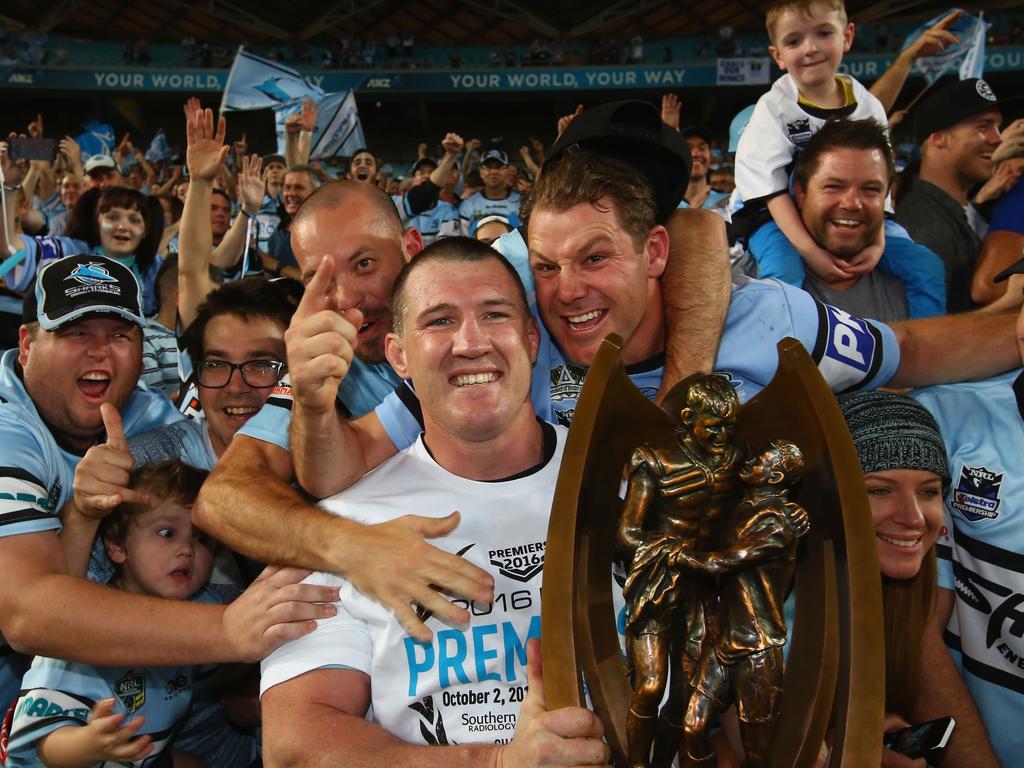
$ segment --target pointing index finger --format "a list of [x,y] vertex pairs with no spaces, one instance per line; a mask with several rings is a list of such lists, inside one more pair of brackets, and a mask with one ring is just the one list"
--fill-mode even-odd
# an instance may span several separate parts
[[322,310],[334,308],[333,298],[329,292],[330,283],[334,268],[334,260],[329,256],[324,256],[319,264],[313,277],[307,284],[301,300],[293,316],[293,322],[305,319]]
[[958,9],[952,12],[943,18],[935,25],[934,29],[947,29],[962,15],[962,11]]

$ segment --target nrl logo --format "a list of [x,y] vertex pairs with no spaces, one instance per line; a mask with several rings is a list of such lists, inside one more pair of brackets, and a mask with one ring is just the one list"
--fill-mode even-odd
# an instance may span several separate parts
[[950,497],[950,505],[969,522],[976,522],[987,519],[995,519],[999,514],[998,510],[1001,502],[999,496],[1003,474],[988,470],[985,466],[977,467],[962,466],[957,484]]
[[145,679],[143,675],[130,670],[114,685],[114,692],[118,699],[126,708],[131,715],[137,712],[145,704]]

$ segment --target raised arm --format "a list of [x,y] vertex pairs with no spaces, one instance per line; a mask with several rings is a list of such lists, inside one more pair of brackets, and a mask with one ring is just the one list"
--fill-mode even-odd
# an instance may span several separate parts
[[261,174],[262,159],[256,154],[242,158],[240,172],[237,180],[239,213],[215,250],[211,260],[213,264],[223,269],[232,269],[243,256],[247,240],[248,223],[258,212],[266,191],[266,183]]
[[666,324],[666,359],[659,399],[679,381],[694,372],[710,373],[713,369],[721,334],[730,301],[731,275],[725,225],[721,218],[712,212],[694,209],[680,209],[675,212],[667,225],[670,241],[669,258],[661,280]]
[[331,287],[334,271],[334,259],[325,256],[307,286],[285,335],[291,384],[294,398],[291,422],[291,447],[298,480],[309,493],[321,498],[346,488],[397,451],[373,412],[353,421],[346,420],[337,409],[337,391],[352,362],[357,332],[363,318],[357,309],[339,311]]
[[948,29],[960,16],[962,11],[956,10],[946,16],[926,31],[905,50],[900,53],[885,72],[872,85],[869,90],[881,102],[887,113],[891,111],[908,76],[914,62],[920,57],[933,55],[956,43],[959,39]]
[[223,144],[227,122],[221,117],[214,132],[214,119],[212,110],[194,110],[187,118],[187,158],[190,180],[179,228],[179,294],[178,305],[183,329],[187,328],[195,318],[197,307],[216,286],[208,273],[213,248],[210,211],[213,182],[229,148]]
[[17,193],[26,174],[27,170],[25,161],[11,161],[8,154],[8,146],[6,142],[0,142],[0,169],[2,173],[6,205],[5,209],[0,216],[0,258],[6,259],[20,248],[15,236],[16,224]]

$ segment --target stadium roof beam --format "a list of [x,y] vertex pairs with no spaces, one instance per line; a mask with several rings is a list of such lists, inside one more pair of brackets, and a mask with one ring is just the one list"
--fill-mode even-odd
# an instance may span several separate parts
[[293,36],[290,32],[271,20],[258,16],[247,10],[224,0],[209,0],[204,6],[182,0],[162,0],[168,4],[180,7],[190,11],[198,11],[216,19],[235,25],[247,27],[270,38],[281,40],[291,40]]
[[585,21],[573,27],[565,34],[569,37],[575,37],[589,33],[611,23],[624,20],[643,13],[663,4],[665,0],[621,0],[605,7],[600,10]]
[[80,8],[92,2],[92,0],[62,0],[36,25],[32,27],[36,31],[48,33]]
[[487,11],[500,18],[524,24],[534,30],[550,37],[559,37],[564,34],[557,26],[539,16],[531,9],[525,5],[511,0],[460,0],[461,4]]
[[306,40],[348,19],[386,1],[384,0],[340,0],[332,5],[314,21],[299,31],[298,36],[299,40]]
[[907,0],[903,2],[895,2],[891,0],[882,0],[859,11],[854,14],[860,23],[877,21],[889,17],[896,16],[919,6],[928,4],[928,0]]

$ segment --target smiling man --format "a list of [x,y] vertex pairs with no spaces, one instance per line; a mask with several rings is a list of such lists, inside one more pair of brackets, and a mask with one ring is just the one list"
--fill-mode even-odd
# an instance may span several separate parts
[[[432,245],[405,268],[395,284],[394,332],[387,335],[385,352],[394,369],[415,383],[426,427],[422,438],[354,487],[322,503],[332,513],[364,523],[384,524],[412,511],[440,518],[454,508],[462,512],[462,524],[437,544],[492,572],[497,597],[492,608],[476,603],[467,623],[453,628],[428,611],[422,617],[439,631],[433,642],[417,643],[403,631],[394,613],[332,574],[315,574],[310,583],[341,585],[344,603],[335,621],[322,623],[307,643],[292,643],[264,661],[261,682],[266,757],[271,765],[330,765],[515,766],[605,766],[609,755],[595,714],[574,706],[546,712],[535,662],[528,672],[526,655],[539,651],[540,591],[548,517],[567,430],[537,421],[530,399],[531,366],[539,343],[539,333],[517,273],[490,248],[469,238],[451,238]],[[531,568],[503,566],[502,550],[532,552]],[[324,262],[309,285],[311,291],[324,289],[329,273]]]
[[[853,260],[876,241],[884,225],[884,205],[894,171],[894,159],[884,129],[873,120],[853,120],[841,119],[829,123],[810,139],[798,157],[795,172],[795,202],[805,228],[813,240],[839,264]],[[805,271],[804,289],[817,299],[854,314],[888,322],[906,320],[911,316],[905,283],[887,271],[882,262],[865,274],[824,279],[809,269]],[[901,248],[916,252],[915,260],[937,259],[932,252],[915,243],[903,242]]]
[[1001,142],[1000,125],[1002,117],[996,95],[983,79],[966,79],[934,91],[919,103],[914,113],[913,134],[921,149],[921,165],[919,174],[896,205],[896,219],[915,240],[933,250],[945,264],[949,312],[958,312],[973,307],[970,292],[975,263],[980,246],[980,237],[971,223],[980,217],[967,198],[972,187],[989,179],[993,174],[992,154]]

